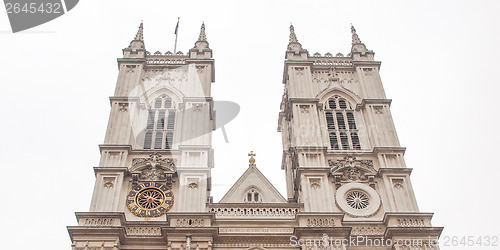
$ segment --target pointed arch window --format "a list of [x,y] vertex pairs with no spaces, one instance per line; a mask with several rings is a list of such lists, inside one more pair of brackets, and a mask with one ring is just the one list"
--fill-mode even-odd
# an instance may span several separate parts
[[334,96],[327,101],[325,113],[330,144],[330,148],[334,150],[361,150],[361,146],[358,134],[358,129],[356,125],[354,109],[352,104],[345,99],[339,96]]
[[148,111],[148,116],[147,120],[145,136],[144,141],[144,149],[172,149],[174,135],[176,111],[173,107],[174,107],[173,103],[170,97],[166,95],[162,95],[154,100],[152,107]]
[[251,189],[247,191],[245,196],[244,199],[245,202],[250,202],[248,203],[257,202],[262,202],[262,197],[260,193],[256,189],[252,188]]

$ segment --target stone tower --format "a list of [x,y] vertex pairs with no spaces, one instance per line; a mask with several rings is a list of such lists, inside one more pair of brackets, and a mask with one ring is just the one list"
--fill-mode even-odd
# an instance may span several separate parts
[[[317,53],[311,56],[298,41],[293,25],[291,26],[283,77],[284,91],[279,119],[278,131],[282,133],[283,151],[282,169],[286,171],[287,195],[288,201],[303,204],[305,213],[309,212],[329,214],[342,213],[342,226],[352,226],[352,230],[358,230],[356,234],[384,235],[389,239],[409,238],[434,239],[440,235],[441,228],[431,227],[430,221],[433,214],[419,212],[410,179],[411,169],[406,167],[404,159],[405,148],[400,146],[391,115],[390,108],[391,100],[386,98],[379,73],[380,62],[374,60],[374,52],[368,49],[360,40],[352,25],[352,51],[346,56],[340,53],[334,55],[327,53],[323,56]],[[404,227],[416,227],[412,230]]]
[[211,133],[215,127],[213,104],[211,96],[211,85],[214,81],[214,62],[205,33],[205,24],[202,25],[199,37],[194,46],[187,54],[167,52],[164,54],[158,51],[152,54],[146,51],[143,34],[142,22],[136,35],[127,48],[123,49],[123,57],[118,59],[118,78],[114,95],[110,97],[111,111],[104,143],[100,145],[101,158],[99,166],[94,168],[96,180],[89,212],[77,213],[79,227],[69,227],[74,249],[117,249],[128,241],[121,236],[153,235],[162,233],[159,226],[167,222],[166,213],[188,212],[197,213],[206,211],[206,204],[211,201],[210,191],[211,169],[213,165],[213,154]]
[[286,171],[287,195],[283,196],[259,170],[252,151],[247,169],[218,203],[214,203],[210,195],[213,156],[211,133],[216,127],[214,105],[211,95],[211,85],[214,81],[214,60],[202,25],[198,40],[188,53],[150,53],[145,50],[142,23],[135,37],[118,61],[119,74],[114,96],[110,97],[111,111],[104,144],[100,145],[101,157],[99,166],[95,168],[96,182],[89,212],[76,212],[78,226],[68,226],[73,250],[165,249],[170,250],[195,250],[336,249],[440,249],[435,243],[443,228],[431,226],[432,213],[419,212],[410,181],[411,169],[406,167],[404,161],[405,148],[400,146],[390,112],[391,100],[386,98],[379,74],[380,62],[374,61],[374,53],[366,48],[352,27],[352,46],[350,54],[309,54],[298,41],[294,29],[290,26],[290,39],[285,57],[284,88],[278,130],[282,133],[283,145],[282,169]]

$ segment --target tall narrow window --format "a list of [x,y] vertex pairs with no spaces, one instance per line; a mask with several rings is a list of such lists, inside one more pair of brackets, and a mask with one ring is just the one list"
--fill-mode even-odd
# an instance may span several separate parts
[[156,130],[155,142],[154,149],[161,149],[162,147],[162,142],[163,132],[159,130],[157,132]]
[[151,149],[152,137],[152,133],[153,132],[150,131],[146,132],[145,136],[144,149]]
[[330,144],[332,149],[337,150],[339,149],[339,146],[336,134],[335,132],[330,132]]
[[153,129],[154,127],[155,111],[153,110],[149,110],[147,124],[146,128],[149,129]]
[[146,127],[146,131],[144,141],[144,149],[172,149],[173,143],[175,124],[175,110],[171,109],[175,106],[174,105],[170,97],[166,95],[162,95],[154,100],[151,107],[148,111],[148,115]]
[[353,105],[345,99],[338,96],[334,96],[327,101],[325,112],[325,116],[327,125],[330,142],[330,148],[333,150],[361,150],[361,146],[358,134],[358,129],[355,120]]
[[336,113],[338,128],[341,129],[346,129],[346,127],[343,114],[338,112]]
[[345,132],[341,132],[340,135],[341,143],[343,151],[344,150],[350,149],[349,148],[349,143],[347,134]]
[[353,148],[357,150],[361,149],[360,143],[359,142],[359,138],[357,134],[358,133],[351,133],[351,138],[353,146]]
[[349,126],[349,129],[354,130],[352,129],[356,129],[356,126],[354,117],[353,113],[349,112],[347,112],[347,118]]
[[163,129],[165,124],[165,112],[164,110],[160,110],[159,112],[157,124],[158,124],[157,127],[159,129]]
[[335,129],[334,119],[333,118],[333,114],[331,112],[327,112],[326,115],[328,129]]
[[175,111],[171,111],[170,113],[169,111],[168,118],[167,129],[174,129],[175,125]]
[[167,132],[166,139],[166,149],[172,149],[173,139],[173,132]]

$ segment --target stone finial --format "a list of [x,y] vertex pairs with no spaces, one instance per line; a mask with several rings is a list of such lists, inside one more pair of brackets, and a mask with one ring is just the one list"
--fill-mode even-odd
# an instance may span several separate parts
[[145,50],[145,46],[143,36],[143,23],[141,20],[141,23],[135,36],[133,40],[132,40],[127,48],[123,49],[123,52],[124,58],[144,58],[148,52]]
[[298,43],[298,40],[294,31],[294,28],[292,24],[290,26],[290,30],[289,43]]
[[143,41],[143,23],[141,20],[141,23],[139,27],[138,31],[134,39],[134,40],[139,41]]
[[250,163],[249,165],[251,166],[255,165],[255,161],[254,156],[256,156],[256,154],[252,151],[247,155],[250,156],[249,163]]
[[212,51],[209,47],[209,43],[208,43],[205,31],[205,26],[204,21],[201,26],[199,37],[197,41],[196,40],[195,45],[191,50],[190,48],[189,54],[191,58],[197,58],[201,59],[201,58],[205,59],[213,57],[212,56]]
[[207,41],[205,30],[205,25],[203,21],[200,31],[200,34],[198,40],[199,41]]
[[351,25],[352,41],[352,45],[358,44],[362,43],[361,42],[356,32],[356,30],[352,24]]

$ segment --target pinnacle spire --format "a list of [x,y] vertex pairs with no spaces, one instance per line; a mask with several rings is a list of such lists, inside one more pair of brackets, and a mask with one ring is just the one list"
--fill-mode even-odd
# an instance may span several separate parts
[[205,25],[203,21],[200,31],[200,34],[198,40],[199,41],[207,41],[205,30]]
[[141,23],[139,27],[138,31],[134,39],[134,40],[139,41],[143,41],[143,23],[141,20]]
[[358,44],[361,43],[361,42],[356,32],[356,30],[352,24],[351,25],[352,41],[352,45]]
[[298,43],[298,40],[294,31],[294,28],[292,24],[290,26],[290,30],[289,43]]

